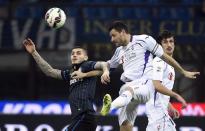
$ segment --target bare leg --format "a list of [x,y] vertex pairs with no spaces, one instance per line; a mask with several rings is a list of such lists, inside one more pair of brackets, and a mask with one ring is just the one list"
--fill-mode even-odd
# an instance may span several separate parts
[[126,121],[123,122],[121,126],[120,124],[120,131],[132,131],[133,127],[133,126],[130,122],[126,120]]

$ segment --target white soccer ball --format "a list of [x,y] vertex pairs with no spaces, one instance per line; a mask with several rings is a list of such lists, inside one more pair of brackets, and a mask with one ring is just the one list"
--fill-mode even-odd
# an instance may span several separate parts
[[54,7],[56,8],[51,8],[46,12],[45,16],[45,20],[50,27],[55,29],[59,28],[63,26],[66,20],[66,16],[63,10],[59,8],[58,8]]

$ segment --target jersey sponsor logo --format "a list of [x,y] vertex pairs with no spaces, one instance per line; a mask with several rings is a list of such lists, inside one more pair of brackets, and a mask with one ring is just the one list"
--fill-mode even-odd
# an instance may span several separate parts
[[123,60],[121,61],[125,62],[129,62],[133,60],[135,57],[136,59],[136,53],[132,52],[128,52],[130,53],[126,53],[124,56],[123,58],[122,56]]
[[157,71],[156,69],[157,72],[161,72],[162,68],[161,67],[157,67]]
[[70,81],[70,85],[71,85],[77,82],[83,81],[83,79],[71,79]]

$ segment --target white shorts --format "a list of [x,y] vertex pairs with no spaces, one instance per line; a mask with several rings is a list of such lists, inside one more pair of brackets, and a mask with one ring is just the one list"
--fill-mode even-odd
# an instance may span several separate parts
[[173,120],[171,118],[164,116],[163,118],[156,121],[151,124],[148,124],[146,130],[147,131],[176,131],[175,124]]
[[122,86],[119,92],[119,94],[122,94],[126,87],[130,87],[132,88],[134,92],[134,96],[132,100],[128,105],[123,107],[119,109],[120,111],[118,118],[120,126],[125,120],[129,121],[133,126],[135,121],[135,120],[137,116],[137,108],[139,104],[145,103],[149,100],[150,96],[150,92],[153,87],[152,81],[150,80],[140,79],[142,80],[137,80],[130,82],[128,82]]

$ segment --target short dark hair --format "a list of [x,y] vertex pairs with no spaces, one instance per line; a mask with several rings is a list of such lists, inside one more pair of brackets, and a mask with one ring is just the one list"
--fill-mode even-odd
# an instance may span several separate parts
[[174,36],[170,31],[166,30],[164,30],[164,31],[160,33],[161,34],[157,37],[157,41],[160,45],[162,41],[164,39],[166,39],[171,37],[175,37]]
[[126,24],[125,24],[121,21],[115,21],[109,26],[108,30],[109,32],[113,29],[118,30],[116,31],[121,32],[123,30],[125,30],[126,33],[128,33],[128,28]]
[[87,49],[83,47],[79,46],[76,46],[74,47],[70,50],[77,49],[82,49],[86,54],[87,56],[88,52]]

